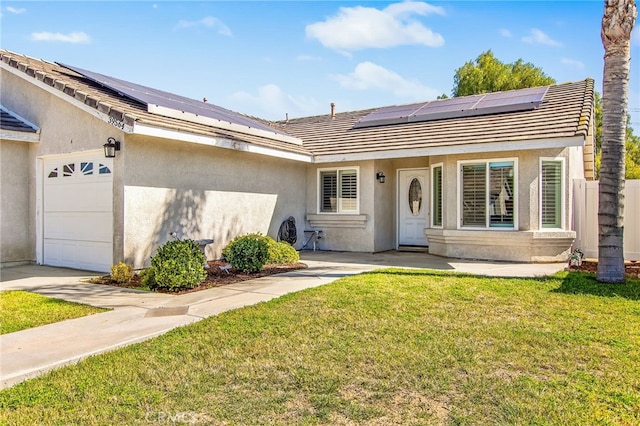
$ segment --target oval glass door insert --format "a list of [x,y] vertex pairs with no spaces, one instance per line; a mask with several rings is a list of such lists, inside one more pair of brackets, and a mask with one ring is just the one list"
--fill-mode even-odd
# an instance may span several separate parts
[[408,196],[409,206],[411,212],[413,216],[418,216],[420,213],[422,202],[422,188],[420,182],[417,178],[413,178],[409,186]]

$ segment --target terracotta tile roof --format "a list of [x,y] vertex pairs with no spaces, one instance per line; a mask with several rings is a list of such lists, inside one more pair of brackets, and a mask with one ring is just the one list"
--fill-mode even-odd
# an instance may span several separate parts
[[338,113],[332,119],[330,114],[319,116],[294,119],[278,123],[289,133],[303,139],[305,146],[317,156],[324,156],[386,152],[397,153],[397,158],[402,156],[401,150],[412,149],[421,149],[434,147],[497,142],[512,142],[580,136],[586,136],[593,118],[594,98],[594,82],[591,78],[581,81],[550,86],[538,109],[526,111],[499,113],[489,115],[446,119],[354,129],[353,126],[358,120],[377,109]]
[[[303,146],[286,142],[224,129],[220,129],[213,126],[154,114],[147,111],[147,106],[124,96],[112,90],[91,81],[80,74],[57,64],[0,49],[0,60],[9,66],[62,92],[80,102],[130,126],[136,123],[205,136],[228,139],[232,141],[243,142],[263,148],[273,149],[284,152],[311,156],[310,152]],[[270,122],[259,120],[264,123]]]
[[38,129],[33,127],[31,124],[19,118],[4,108],[0,106],[0,129],[10,131],[30,133],[37,133]]

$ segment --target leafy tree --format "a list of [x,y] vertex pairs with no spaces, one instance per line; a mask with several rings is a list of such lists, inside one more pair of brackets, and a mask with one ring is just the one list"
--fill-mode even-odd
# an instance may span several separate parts
[[626,149],[625,162],[625,170],[626,168],[625,177],[627,180],[632,179],[640,179],[640,138],[632,133],[627,133]]
[[606,0],[601,30],[601,37],[605,52],[604,56],[602,126],[602,151],[600,175],[598,217],[599,227],[599,241],[597,279],[602,282],[613,283],[624,282],[625,278],[623,243],[623,228],[625,165],[625,147],[627,128],[628,94],[630,63],[630,37],[638,13],[634,0]]
[[467,62],[461,67],[457,69],[454,78],[454,87],[451,94],[455,97],[490,92],[510,90],[555,84],[555,80],[544,73],[542,69],[520,59],[510,65],[496,59],[491,49],[480,54],[476,60]]
[[[630,124],[631,118],[627,114],[626,137],[625,147],[626,151],[625,158],[625,180],[636,179],[640,179],[640,137],[634,134],[634,130]],[[602,151],[602,97],[597,91],[595,94],[595,122],[596,176],[598,180],[600,171]]]
[[[537,67],[530,63],[525,63],[521,58],[512,64],[506,64],[496,59],[491,50],[484,52],[474,61],[467,62],[461,67],[457,69],[454,78],[454,87],[452,91],[453,96],[463,96],[489,92],[539,86],[544,85],[555,84],[555,80],[544,73],[541,68]],[[626,170],[625,179],[640,179],[640,137],[636,136],[627,118],[626,139]],[[596,176],[599,176],[601,162],[602,144],[602,96],[596,91],[595,98],[595,132],[596,154]],[[437,99],[447,99],[446,94],[441,94]]]

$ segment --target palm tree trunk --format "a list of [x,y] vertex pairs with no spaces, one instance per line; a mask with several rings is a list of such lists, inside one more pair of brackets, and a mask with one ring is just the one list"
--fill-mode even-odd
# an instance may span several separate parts
[[624,281],[623,222],[624,204],[626,123],[627,119],[630,54],[630,35],[636,20],[637,11],[634,0],[605,0],[605,5],[601,35],[605,51],[603,81],[603,131],[602,153],[600,174],[598,219],[599,223],[599,247],[597,277],[598,281],[610,283],[620,283]]

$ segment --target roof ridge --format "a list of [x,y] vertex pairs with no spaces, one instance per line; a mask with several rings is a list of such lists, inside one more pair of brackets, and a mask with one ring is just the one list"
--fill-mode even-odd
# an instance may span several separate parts
[[[400,106],[407,106],[446,100],[448,99],[431,99],[433,100],[420,101],[407,103],[387,105],[380,106],[357,110],[353,110],[336,113],[334,115],[336,119],[351,115],[361,114],[378,110],[384,108]],[[484,95],[491,93],[506,93],[527,90],[534,88],[545,87],[549,88],[556,87],[563,87],[582,83],[588,80],[591,80],[593,85],[593,78],[588,78],[584,80],[570,81],[556,84],[535,86],[517,89],[512,89],[500,91],[482,93],[455,97],[456,99],[461,98]],[[330,112],[327,114],[322,114],[293,118],[286,120],[279,120],[272,122],[285,127],[287,123],[326,118],[331,116]],[[545,93],[545,99],[548,93],[548,89]],[[455,98],[447,98],[451,100]]]
[[260,136],[247,134],[233,129],[223,129],[203,123],[198,123],[180,118],[161,115],[147,111],[146,106],[121,95],[110,87],[101,86],[82,75],[59,64],[13,52],[0,48],[0,63],[5,70],[28,81],[27,76],[35,80],[31,84],[48,86],[46,90],[66,101],[88,108],[87,112],[94,110],[104,114],[103,119],[107,122],[124,131],[126,126],[133,127],[137,124],[156,126],[169,129],[179,126],[190,127],[195,134],[205,134],[212,138],[234,141],[253,145],[261,149],[274,150],[278,152],[296,155],[312,156],[311,152],[300,144],[275,140]]
[[582,107],[581,109],[577,132],[578,133],[586,137],[589,133],[589,129],[592,123],[592,120],[595,113],[595,92],[594,85],[595,87],[594,79],[590,78],[584,79],[585,87]]

